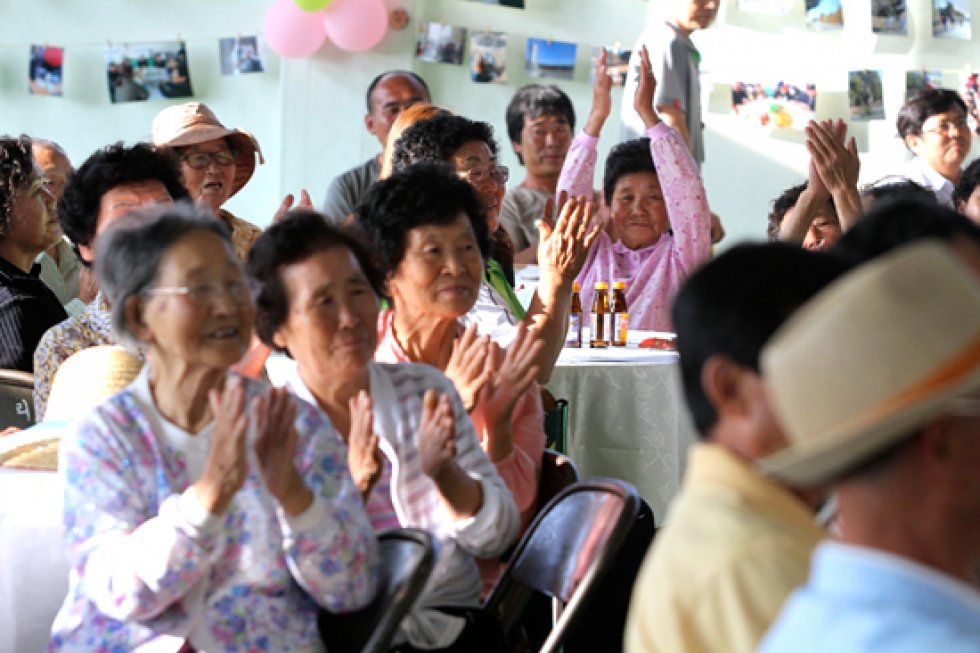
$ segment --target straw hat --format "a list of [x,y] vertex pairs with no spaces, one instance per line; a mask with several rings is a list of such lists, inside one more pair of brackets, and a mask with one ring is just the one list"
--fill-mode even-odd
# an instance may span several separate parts
[[238,129],[228,129],[220,123],[215,115],[205,104],[197,102],[190,102],[182,104],[170,106],[159,112],[152,122],[152,140],[155,146],[169,148],[191,146],[218,139],[227,138],[233,142],[236,155],[236,173],[232,183],[232,196],[246,184],[253,174],[256,164],[255,159],[257,153],[260,164],[265,162],[260,148],[252,133]]
[[44,421],[63,420],[72,420],[82,416],[95,407],[130,384],[140,372],[144,362],[120,346],[107,345],[88,348],[76,353],[62,363],[53,379]]
[[789,446],[757,462],[761,470],[792,484],[807,485],[830,480],[888,448],[942,414],[949,400],[980,389],[980,281],[947,247],[934,243],[913,245],[864,265],[828,287],[799,311],[776,334],[762,353],[761,364],[773,409],[789,440]]

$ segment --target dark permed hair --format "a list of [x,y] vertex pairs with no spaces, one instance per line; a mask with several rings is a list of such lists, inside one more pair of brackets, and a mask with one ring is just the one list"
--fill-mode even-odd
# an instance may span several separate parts
[[147,143],[139,143],[127,148],[121,141],[95,152],[76,170],[67,183],[58,205],[58,217],[64,233],[75,246],[75,253],[84,262],[78,250],[79,245],[90,245],[95,235],[101,199],[109,190],[122,185],[154,180],[161,182],[175,202],[190,197],[182,182],[178,160],[172,151],[158,149]]
[[452,155],[466,143],[472,141],[481,141],[487,144],[495,157],[498,151],[498,146],[493,135],[493,129],[488,123],[472,120],[456,115],[438,115],[432,118],[416,122],[405,130],[395,143],[392,161],[392,168],[395,173],[417,163],[444,163],[449,161]]
[[424,226],[452,224],[462,211],[470,220],[480,252],[485,261],[489,253],[490,243],[485,207],[473,187],[453,173],[452,168],[444,164],[415,164],[373,185],[356,211],[356,225],[362,229],[375,246],[386,275],[395,271],[404,258],[408,232]]
[[768,239],[775,242],[778,238],[779,228],[787,212],[795,206],[798,201],[801,194],[807,188],[808,182],[803,182],[784,191],[772,202],[772,209],[768,215],[767,232]]
[[372,289],[378,297],[384,296],[384,277],[369,250],[350,228],[339,228],[328,223],[326,217],[314,211],[298,209],[289,212],[284,219],[265,230],[253,244],[247,257],[246,270],[254,286],[256,309],[256,333],[264,343],[274,349],[279,350],[274,341],[274,335],[286,320],[289,310],[289,302],[283,272],[286,267],[303,262],[320,252],[336,249],[352,253]]
[[0,238],[5,238],[9,231],[13,215],[14,197],[17,191],[26,187],[34,174],[34,163],[32,155],[32,144],[30,138],[25,135],[14,137],[5,135],[0,138]]
[[946,112],[954,106],[958,107],[966,114],[968,110],[964,101],[956,92],[948,89],[923,89],[908,98],[898,113],[896,124],[899,134],[903,139],[909,135],[920,135],[923,124],[930,116]]
[[372,100],[372,96],[375,89],[382,81],[390,77],[397,76],[407,77],[418,83],[425,91],[428,99],[427,101],[431,101],[431,93],[427,84],[424,79],[415,72],[403,70],[391,70],[379,74],[370,82],[366,92],[366,101],[367,111],[369,114],[373,111]]
[[[559,87],[552,85],[529,84],[519,88],[512,98],[506,110],[506,121],[509,139],[513,143],[520,143],[521,135],[526,119],[534,119],[547,115],[563,116],[568,122],[570,131],[574,131],[575,119],[574,108],[569,98]],[[523,164],[522,156],[517,152],[518,161]]]
[[968,202],[974,190],[980,183],[980,157],[972,162],[963,170],[955,187],[952,198],[954,205],[958,208],[960,204]]
[[650,172],[658,174],[650,153],[650,139],[644,137],[623,142],[613,148],[607,157],[605,165],[603,184],[604,195],[607,205],[611,205],[617,182],[625,175],[640,172]]

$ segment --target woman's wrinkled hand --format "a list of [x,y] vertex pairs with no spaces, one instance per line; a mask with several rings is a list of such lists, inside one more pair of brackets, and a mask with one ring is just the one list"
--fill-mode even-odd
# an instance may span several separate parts
[[454,341],[451,356],[444,373],[454,384],[468,413],[472,410],[476,402],[476,397],[487,379],[485,364],[489,349],[490,341],[489,336],[478,336],[476,325],[471,324],[460,337]]
[[440,395],[433,389],[428,389],[423,396],[423,411],[419,429],[418,453],[423,471],[428,477],[437,480],[455,464],[456,451],[454,417],[448,394]]
[[634,107],[647,129],[660,122],[654,104],[654,98],[657,86],[657,82],[653,72],[647,48],[643,46],[639,52],[640,62],[639,78],[634,97]]
[[253,399],[250,412],[255,432],[254,450],[261,475],[269,492],[274,496],[288,515],[299,514],[306,510],[313,501],[313,496],[295,465],[295,459],[298,437],[295,427],[296,407],[285,388],[270,388]]
[[554,208],[554,202],[550,197],[546,203],[544,215],[538,224],[540,238],[538,248],[538,263],[543,272],[548,271],[569,283],[577,277],[584,264],[590,249],[602,226],[594,219],[595,205],[584,197],[567,198],[563,190],[560,197],[559,216],[556,223],[551,222],[550,217]]
[[242,486],[247,474],[246,443],[248,424],[245,407],[244,381],[239,377],[232,375],[227,380],[222,390],[211,389],[208,396],[215,427],[211,446],[202,476],[193,486],[197,498],[208,512],[218,515],[224,514],[235,495]]
[[372,402],[367,392],[363,390],[349,400],[351,424],[348,442],[348,463],[353,480],[366,504],[370,494],[380,477],[383,469],[383,460],[379,445],[379,438],[373,431],[373,423]]
[[299,209],[313,210],[312,201],[306,189],[301,189],[299,201],[294,208],[295,199],[294,195],[290,193],[285,196],[273,217],[273,223],[277,223],[281,221],[292,208]]

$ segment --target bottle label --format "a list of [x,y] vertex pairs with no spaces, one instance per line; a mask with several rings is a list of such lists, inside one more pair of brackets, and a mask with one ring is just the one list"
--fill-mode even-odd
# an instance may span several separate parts
[[565,343],[566,347],[582,347],[582,315],[579,313],[572,313],[569,318],[569,325]]
[[608,321],[609,314],[605,313],[592,313],[590,326],[591,328],[591,335],[590,346],[594,348],[602,348],[607,347],[608,343],[607,339]]
[[629,320],[628,313],[616,313],[611,315],[613,324],[611,336],[614,346],[626,346],[628,335],[628,324]]

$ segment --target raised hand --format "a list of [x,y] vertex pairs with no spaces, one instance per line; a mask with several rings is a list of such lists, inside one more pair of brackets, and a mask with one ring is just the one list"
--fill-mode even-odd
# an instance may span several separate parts
[[607,64],[607,54],[605,48],[600,48],[597,62],[593,87],[593,97],[591,110],[584,127],[584,131],[593,137],[598,137],[602,127],[611,112],[612,104],[611,94],[612,84],[612,78],[608,75]]
[[471,324],[460,337],[455,340],[449,362],[444,372],[447,377],[453,381],[467,411],[471,411],[476,403],[476,398],[487,377],[484,367],[490,341],[489,336],[478,336],[476,325]]
[[[594,220],[595,206],[584,197],[568,198],[561,207],[557,222],[552,226],[549,220],[543,218],[539,223],[538,265],[544,270],[546,268],[568,282],[574,280],[581,270],[590,249],[601,228],[601,224]],[[545,216],[550,215],[553,202],[549,199],[545,208]]]
[[301,189],[299,201],[294,208],[295,196],[290,193],[285,196],[279,207],[273,217],[273,223],[277,223],[281,221],[292,208],[313,210],[312,201],[306,189]]
[[428,389],[423,396],[423,413],[420,421],[418,451],[423,472],[432,479],[437,480],[453,466],[456,454],[454,417],[448,395],[439,396],[435,389]]
[[246,416],[243,380],[233,375],[227,379],[223,390],[210,389],[208,396],[215,427],[212,443],[202,476],[193,486],[194,492],[204,508],[213,514],[223,515],[234,496],[242,486],[247,474],[246,439],[248,421]]
[[832,120],[821,123],[811,122],[806,128],[806,145],[812,162],[825,186],[830,193],[852,186],[856,187],[860,169],[860,161],[855,140],[853,136],[845,142],[846,126],[842,120],[838,120],[835,125]]
[[646,46],[642,46],[639,55],[640,60],[639,81],[634,97],[634,108],[648,129],[654,126],[660,122],[654,104],[654,97],[657,85]]
[[254,398],[251,405],[251,418],[256,436],[254,448],[259,469],[268,490],[277,500],[288,515],[300,514],[307,509],[314,499],[294,463],[298,439],[295,427],[296,407],[289,398],[288,392],[283,388],[271,388]]
[[348,442],[348,463],[353,480],[366,503],[371,492],[381,475],[383,467],[383,460],[378,437],[373,431],[372,402],[367,392],[363,390],[349,400],[351,424]]

